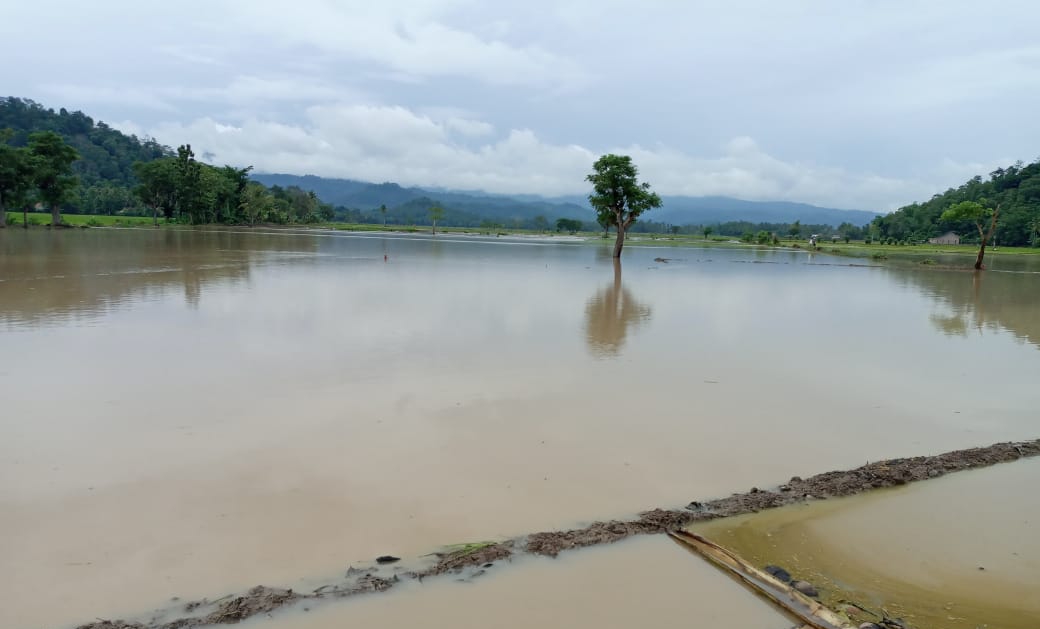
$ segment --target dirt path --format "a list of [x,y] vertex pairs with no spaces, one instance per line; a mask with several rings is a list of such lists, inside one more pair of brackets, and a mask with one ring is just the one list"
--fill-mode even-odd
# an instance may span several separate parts
[[100,620],[81,625],[77,629],[181,629],[234,623],[300,601],[346,597],[388,590],[403,579],[420,579],[441,574],[468,571],[471,578],[477,576],[496,562],[520,553],[554,556],[565,550],[615,542],[633,535],[662,533],[696,522],[750,513],[804,501],[855,495],[876,489],[936,478],[952,472],[974,469],[1040,455],[1040,439],[950,452],[938,455],[888,460],[869,464],[852,470],[827,472],[805,479],[795,477],[771,490],[751,489],[747,492],[705,502],[692,502],[684,509],[672,510],[656,509],[641,513],[637,519],[596,522],[580,529],[536,533],[525,537],[482,545],[474,545],[438,555],[434,565],[415,571],[405,571],[385,566],[349,570],[341,582],[324,585],[308,593],[258,586],[241,595],[184,603],[158,612],[150,619],[138,621]]

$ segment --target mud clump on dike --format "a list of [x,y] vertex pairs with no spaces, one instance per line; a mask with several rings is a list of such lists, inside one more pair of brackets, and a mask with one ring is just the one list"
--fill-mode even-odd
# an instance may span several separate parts
[[388,578],[375,574],[379,568],[348,570],[346,581],[322,586],[310,593],[258,586],[239,596],[193,602],[160,612],[145,623],[119,620],[102,620],[82,625],[76,629],[188,629],[204,626],[233,624],[299,601],[345,597],[388,590],[403,578],[421,580],[425,577],[471,570],[471,576],[478,576],[493,564],[520,552],[553,557],[566,550],[616,542],[635,535],[664,533],[695,522],[745,514],[811,500],[847,496],[939,477],[951,472],[973,469],[1040,455],[1040,439],[1031,441],[1004,443],[928,456],[894,459],[868,464],[852,470],[827,472],[804,479],[796,477],[772,490],[753,488],[747,492],[704,502],[693,501],[684,509],[655,509],[641,513],[637,519],[602,521],[577,529],[536,533],[520,539],[483,543],[452,552],[439,553],[433,565],[419,571],[396,573]]

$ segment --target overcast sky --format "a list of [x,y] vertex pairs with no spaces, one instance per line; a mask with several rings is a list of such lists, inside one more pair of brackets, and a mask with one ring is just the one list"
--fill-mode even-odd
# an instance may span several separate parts
[[845,208],[889,210],[1018,160],[1033,161],[1040,153],[1040,2],[1033,0],[991,2],[951,0],[776,0],[711,2],[579,0],[508,2],[473,1],[183,0],[178,2],[10,0],[0,18],[0,77],[5,95],[29,97],[49,107],[79,109],[122,129],[174,146],[187,142],[211,163],[255,166],[256,170],[515,193],[585,193],[584,176],[600,153],[621,152],[633,155],[645,179],[664,194],[724,195],[757,200],[791,200]]

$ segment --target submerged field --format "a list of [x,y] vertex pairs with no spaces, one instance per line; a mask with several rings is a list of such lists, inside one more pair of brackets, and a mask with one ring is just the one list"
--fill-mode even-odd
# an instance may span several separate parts
[[[599,247],[529,238],[243,230],[8,230],[0,233],[0,349],[19,360],[0,369],[0,436],[0,583],[12,603],[0,607],[0,625],[21,627],[68,626],[97,617],[133,616],[180,599],[213,597],[263,584],[291,587],[334,577],[381,554],[416,557],[446,544],[501,539],[730,493],[878,459],[931,453],[1000,441],[1035,438],[1036,375],[1040,362],[1040,275],[1032,268],[976,274],[920,267],[850,267],[846,259],[791,250],[627,247],[619,274]],[[619,618],[654,617],[638,597],[614,598],[603,577],[593,582]],[[674,585],[694,602],[711,600],[716,574],[709,570]],[[342,624],[379,617],[378,603],[347,603],[327,612]],[[511,596],[542,600],[553,595],[522,575],[509,582]],[[415,620],[432,611],[401,602],[394,613]],[[624,555],[633,575],[652,573],[637,553]]]

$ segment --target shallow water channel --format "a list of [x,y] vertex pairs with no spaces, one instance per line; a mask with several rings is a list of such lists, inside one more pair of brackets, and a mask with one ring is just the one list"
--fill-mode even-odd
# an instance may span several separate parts
[[[113,230],[22,231],[0,231],[0,592],[0,627],[61,627],[93,619],[132,616],[165,605],[170,598],[212,598],[259,584],[288,587],[340,576],[347,566],[387,553],[414,558],[446,544],[507,537],[713,497],[874,460],[1036,437],[1040,359],[1040,267],[982,274],[899,266],[866,269],[839,258],[788,251],[627,247],[620,272],[598,244],[476,237],[240,231]],[[511,595],[537,602],[547,595],[522,584],[538,580],[518,573]],[[716,578],[707,571],[680,588],[694,598]],[[621,572],[648,571],[637,553],[613,562]],[[592,566],[573,580],[574,595],[597,580]],[[337,605],[345,617],[366,606]]]

